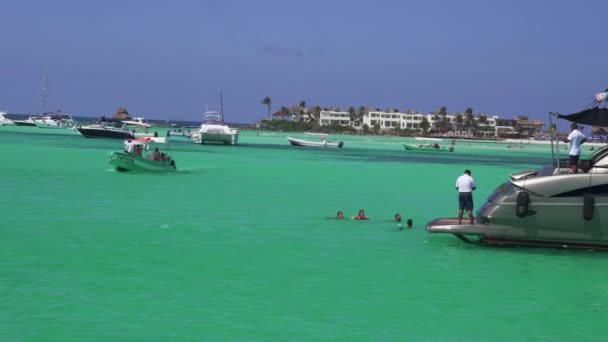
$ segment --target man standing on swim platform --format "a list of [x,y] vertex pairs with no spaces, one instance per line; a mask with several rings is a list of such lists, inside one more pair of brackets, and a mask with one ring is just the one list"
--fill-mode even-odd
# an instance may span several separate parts
[[458,200],[459,198],[458,224],[462,224],[463,212],[466,209],[468,214],[470,224],[474,224],[473,209],[473,202],[472,191],[476,189],[476,185],[474,180],[471,176],[471,171],[467,169],[463,172],[465,173],[459,177],[456,182],[456,189],[459,193]]

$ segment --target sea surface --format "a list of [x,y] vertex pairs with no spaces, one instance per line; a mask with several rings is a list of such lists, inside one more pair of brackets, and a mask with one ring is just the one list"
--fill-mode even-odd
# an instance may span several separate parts
[[[479,186],[474,195],[476,209],[510,173],[547,165],[552,157],[548,145],[523,144],[513,149],[498,143],[457,142],[455,152],[408,152],[400,145],[412,139],[340,135],[330,137],[344,142],[344,149],[329,150],[291,147],[285,136],[307,137],[296,133],[242,131],[238,146],[178,144],[169,146],[179,171],[167,174],[114,172],[108,163],[110,153],[123,149],[121,140],[86,139],[74,132],[21,127],[0,127],[0,341],[156,340],[161,341],[473,341],[592,341],[608,339],[608,253],[595,251],[516,247],[501,248],[467,245],[451,235],[428,235],[423,225],[436,217],[455,217],[457,210],[456,178],[468,167]],[[331,220],[340,209],[349,217],[364,209],[371,221]],[[396,212],[414,221],[413,229],[404,229],[391,220]]]

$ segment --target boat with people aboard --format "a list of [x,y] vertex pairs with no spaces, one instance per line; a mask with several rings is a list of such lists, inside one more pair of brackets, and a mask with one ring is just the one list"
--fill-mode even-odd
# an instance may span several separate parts
[[[176,170],[176,164],[170,153],[169,149],[169,139],[164,137],[142,137],[142,138],[125,141],[125,149],[121,152],[114,152],[109,159],[109,163],[119,172],[136,171],[148,171],[163,172]],[[168,148],[166,151],[161,151],[159,146],[167,146]]]
[[342,141],[335,142],[333,141],[327,141],[326,135],[320,135],[320,141],[314,141],[302,139],[293,138],[288,136],[287,139],[292,146],[312,147],[327,148],[342,148],[344,144]]
[[[539,170],[526,171],[510,175],[510,179],[496,188],[477,212],[474,224],[458,224],[457,218],[439,218],[427,223],[426,230],[431,233],[449,233],[468,243],[479,243],[491,245],[503,245],[514,244],[544,246],[608,249],[608,179],[608,145],[598,148],[586,158],[578,161],[578,167],[568,168],[568,161],[560,156],[559,142],[554,143],[552,138],[551,149],[553,157],[553,163]],[[560,118],[574,123],[592,126],[608,126],[608,109],[596,107],[568,115],[550,113],[550,127],[556,127]]]
[[5,111],[0,111],[0,126],[2,126],[15,125],[13,121],[6,116],[7,112]]

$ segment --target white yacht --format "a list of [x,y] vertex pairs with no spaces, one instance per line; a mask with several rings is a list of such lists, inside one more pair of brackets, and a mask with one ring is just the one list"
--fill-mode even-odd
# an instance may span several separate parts
[[14,122],[10,119],[5,116],[7,113],[4,111],[0,111],[0,126],[13,125],[14,125]]
[[192,141],[197,144],[203,144],[208,142],[215,143],[221,143],[229,145],[236,145],[238,141],[239,130],[237,129],[230,128],[224,121],[222,97],[220,92],[220,99],[221,111],[206,111],[203,115],[203,120],[200,128],[192,137]]
[[70,128],[75,127],[76,123],[70,115],[58,112],[56,113],[46,113],[42,116],[38,118],[34,119],[34,121],[38,127],[43,128]]

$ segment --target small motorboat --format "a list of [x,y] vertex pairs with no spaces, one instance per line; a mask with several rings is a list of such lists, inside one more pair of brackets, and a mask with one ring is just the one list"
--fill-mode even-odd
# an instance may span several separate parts
[[417,150],[436,151],[449,152],[453,152],[455,147],[451,146],[447,148],[444,146],[437,143],[431,144],[421,144],[415,145],[403,143],[403,146],[405,150],[410,151]]
[[296,146],[310,147],[333,148],[343,148],[343,141],[335,142],[326,141],[325,136],[321,136],[321,141],[313,141],[288,137],[287,138],[291,145]]
[[109,159],[109,163],[119,172],[134,171],[176,171],[176,164],[168,151],[160,151],[158,145],[168,145],[168,139],[164,137],[142,137],[142,138],[125,141],[125,149],[121,152],[114,152]]

